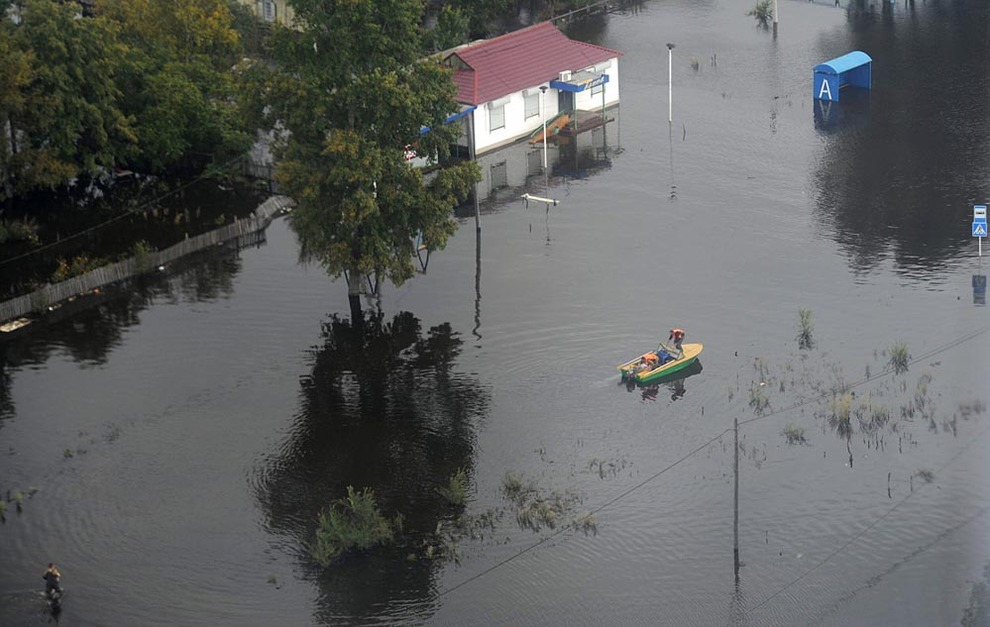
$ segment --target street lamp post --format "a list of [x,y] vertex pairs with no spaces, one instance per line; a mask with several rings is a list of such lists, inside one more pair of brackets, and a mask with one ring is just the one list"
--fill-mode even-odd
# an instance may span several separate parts
[[543,164],[545,183],[545,196],[548,192],[548,174],[547,151],[546,115],[545,108],[545,94],[548,88],[545,84],[540,86],[541,96],[541,115],[543,127]]
[[673,43],[667,43],[669,64],[668,71],[668,91],[669,111],[668,120],[669,124],[672,124],[672,51],[675,46]]

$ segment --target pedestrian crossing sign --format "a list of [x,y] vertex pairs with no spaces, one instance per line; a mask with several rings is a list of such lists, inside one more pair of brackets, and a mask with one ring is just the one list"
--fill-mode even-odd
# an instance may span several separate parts
[[972,225],[972,237],[987,237],[987,223],[983,222],[974,222]]

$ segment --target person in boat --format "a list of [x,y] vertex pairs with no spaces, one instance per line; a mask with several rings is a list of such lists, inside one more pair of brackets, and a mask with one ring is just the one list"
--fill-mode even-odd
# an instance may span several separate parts
[[668,338],[668,343],[672,343],[673,347],[677,349],[678,352],[682,352],[682,344],[685,334],[684,330],[679,328],[671,329]]
[[639,370],[652,370],[660,363],[660,359],[656,353],[647,353],[642,356],[639,366]]
[[61,575],[59,570],[54,563],[49,563],[48,567],[43,576],[46,583],[46,594],[50,597],[61,592],[60,579]]

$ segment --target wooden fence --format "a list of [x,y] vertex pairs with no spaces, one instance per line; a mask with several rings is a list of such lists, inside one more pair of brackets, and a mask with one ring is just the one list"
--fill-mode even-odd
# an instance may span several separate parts
[[52,305],[83,293],[145,274],[190,254],[228,243],[235,244],[239,247],[258,241],[258,234],[266,229],[276,215],[295,204],[290,198],[283,196],[272,196],[260,205],[248,218],[237,220],[218,229],[189,238],[164,250],[140,255],[96,269],[56,284],[50,284],[29,294],[0,303],[0,323],[21,317],[33,312],[42,312]]

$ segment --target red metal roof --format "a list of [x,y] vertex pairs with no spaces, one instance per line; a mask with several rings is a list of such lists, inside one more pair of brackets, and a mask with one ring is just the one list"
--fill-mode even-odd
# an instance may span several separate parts
[[466,45],[454,50],[445,58],[457,57],[467,67],[460,67],[454,62],[455,72],[454,81],[458,89],[457,102],[478,105],[557,78],[561,71],[576,71],[622,55],[620,52],[591,44],[570,40],[550,22],[543,22],[496,38]]

